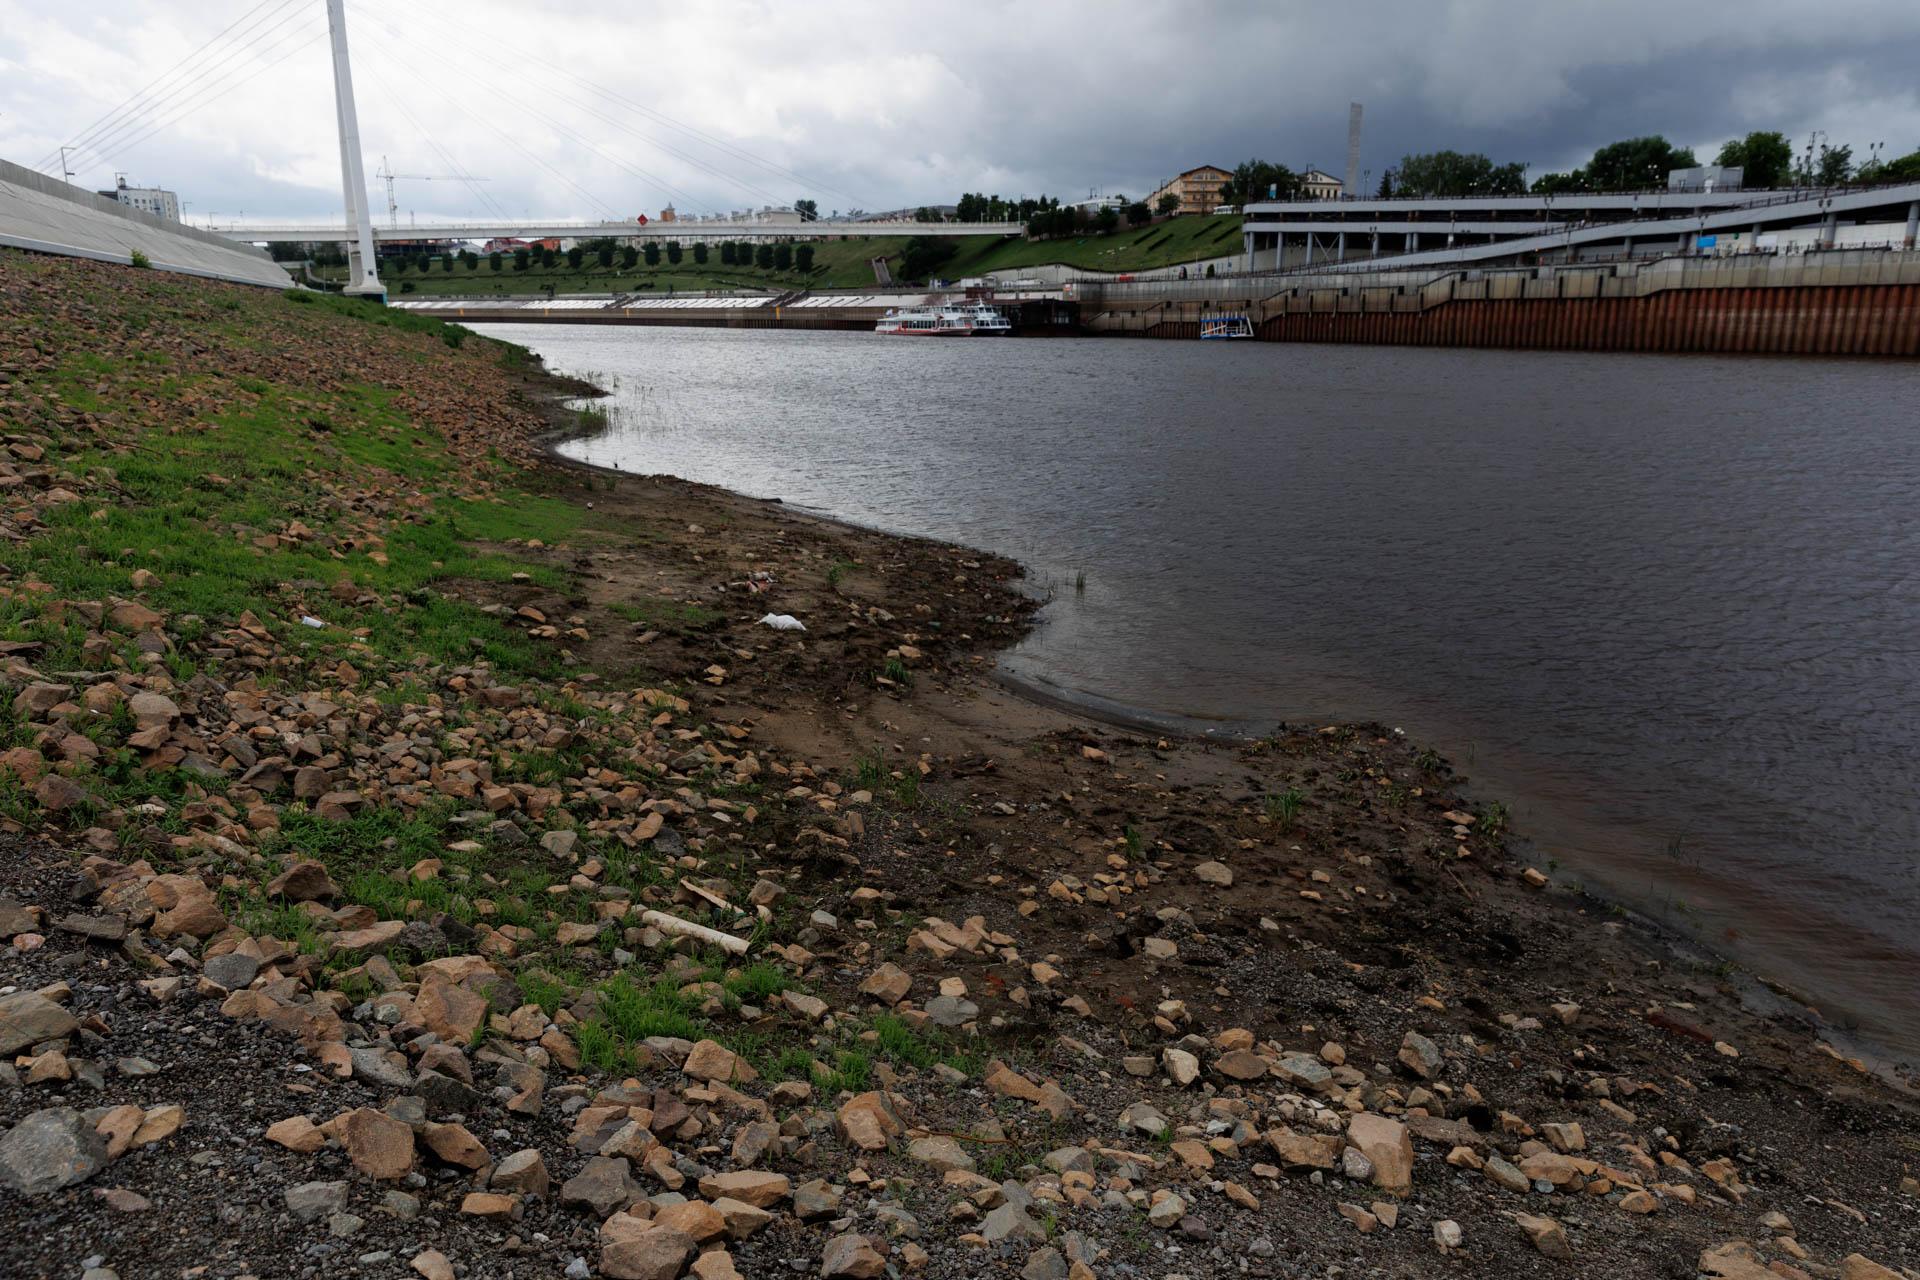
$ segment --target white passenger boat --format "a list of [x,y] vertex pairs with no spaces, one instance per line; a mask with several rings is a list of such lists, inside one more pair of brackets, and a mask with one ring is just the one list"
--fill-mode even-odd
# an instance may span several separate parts
[[951,305],[920,305],[889,310],[876,324],[876,333],[909,336],[972,336],[975,331],[974,317],[966,307]]
[[992,305],[982,302],[970,302],[959,308],[972,318],[975,336],[1005,336],[1012,332],[1013,326],[1004,313]]

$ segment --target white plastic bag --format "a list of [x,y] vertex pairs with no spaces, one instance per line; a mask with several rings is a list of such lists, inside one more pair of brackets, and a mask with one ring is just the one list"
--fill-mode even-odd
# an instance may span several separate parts
[[770,613],[759,619],[759,624],[767,626],[780,631],[803,631],[808,630],[803,623],[791,615]]

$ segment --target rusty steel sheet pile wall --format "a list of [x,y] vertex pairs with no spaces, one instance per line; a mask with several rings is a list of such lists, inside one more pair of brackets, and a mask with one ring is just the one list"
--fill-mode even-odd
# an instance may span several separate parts
[[1669,259],[1650,263],[1449,273],[1420,280],[1407,274],[1333,278],[1252,277],[1211,282],[1210,297],[1159,297],[1144,290],[1106,290],[1082,299],[1083,323],[1089,332],[1197,339],[1202,314],[1243,311],[1260,339],[1278,341],[1619,351],[1759,353],[1878,356],[1920,356],[1920,254],[1872,250],[1758,260]]

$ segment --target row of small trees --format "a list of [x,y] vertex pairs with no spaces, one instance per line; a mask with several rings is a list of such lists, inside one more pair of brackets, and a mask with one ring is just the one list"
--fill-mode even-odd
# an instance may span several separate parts
[[[662,242],[649,240],[640,248],[606,239],[581,243],[561,252],[547,246],[515,248],[510,256],[496,250],[485,256],[488,270],[499,272],[510,263],[514,271],[525,271],[535,266],[553,271],[563,260],[569,269],[581,270],[590,259],[603,269],[611,269],[617,261],[622,270],[634,270],[643,259],[648,268],[658,267],[663,259],[670,265],[678,266],[690,255],[695,266],[707,266],[715,251],[705,242],[695,242],[689,249],[676,240]],[[717,250],[720,265],[748,269],[812,272],[816,248],[811,244],[722,241]],[[443,272],[453,272],[456,262],[469,271],[478,271],[482,256],[468,249],[454,255],[409,255],[388,260],[383,268],[399,275],[430,272],[437,260]]]

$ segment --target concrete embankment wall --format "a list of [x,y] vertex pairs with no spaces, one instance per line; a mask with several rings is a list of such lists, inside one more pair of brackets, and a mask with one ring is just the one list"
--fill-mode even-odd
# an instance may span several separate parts
[[260,250],[149,215],[17,165],[0,160],[0,245],[53,254],[129,264],[137,251],[156,269],[279,289],[290,287],[287,273]]
[[1202,316],[1228,312],[1245,314],[1262,340],[1589,350],[1920,356],[1920,253],[1839,251],[1785,258],[1667,259],[1641,263],[1471,271],[1250,277],[1178,284],[1081,286],[1081,321],[1087,332],[1197,339]]

